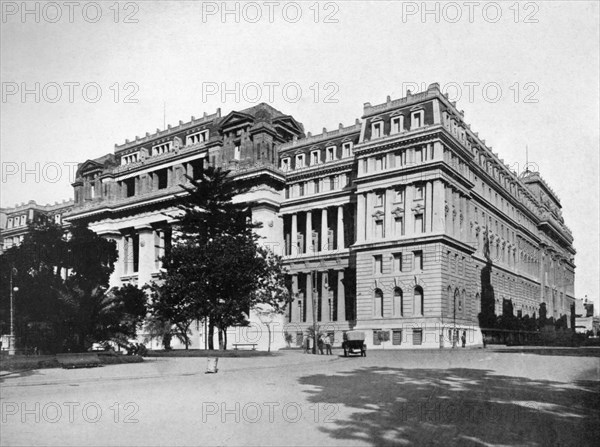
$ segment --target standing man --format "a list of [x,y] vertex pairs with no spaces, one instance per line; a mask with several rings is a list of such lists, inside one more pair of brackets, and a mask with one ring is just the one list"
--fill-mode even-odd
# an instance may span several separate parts
[[462,346],[462,348],[465,348],[466,342],[466,331],[463,331],[461,338]]
[[325,346],[326,350],[326,355],[332,355],[332,346],[331,337],[327,334],[324,339]]

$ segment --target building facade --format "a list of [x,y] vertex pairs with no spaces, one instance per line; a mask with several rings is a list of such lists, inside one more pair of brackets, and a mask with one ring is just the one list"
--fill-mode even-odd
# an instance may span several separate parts
[[73,200],[65,200],[53,204],[39,205],[33,199],[26,203],[22,203],[13,207],[0,208],[0,253],[12,247],[20,244],[23,240],[28,231],[28,225],[34,223],[49,219],[59,225],[63,225],[63,215],[71,211],[74,203]]
[[[67,220],[87,222],[94,231],[118,242],[119,260],[110,282],[114,285],[132,283],[141,286],[157,276],[162,254],[169,248],[175,209],[173,201],[187,181],[185,174],[195,179],[207,163],[230,169],[235,178],[251,186],[250,192],[237,200],[254,202],[252,218],[263,224],[259,232],[264,244],[285,258],[293,300],[286,314],[273,323],[273,347],[284,347],[284,333],[291,335],[291,343],[301,345],[306,328],[316,319],[323,330],[333,332],[338,345],[345,330],[356,329],[366,331],[368,348],[444,347],[464,334],[468,346],[481,343],[480,314],[499,316],[509,307],[518,315],[536,315],[544,302],[549,317],[568,315],[574,300],[574,240],[562,217],[560,200],[537,172],[527,171],[519,175],[511,170],[464,121],[463,113],[433,83],[426,91],[377,105],[365,104],[360,122],[316,135],[305,134],[301,123],[265,104],[222,116],[220,111],[114,146],[114,153],[80,164],[76,175],[74,207]],[[253,314],[251,327],[231,335],[266,346],[264,324]],[[198,324],[197,348],[203,346],[203,328]]]

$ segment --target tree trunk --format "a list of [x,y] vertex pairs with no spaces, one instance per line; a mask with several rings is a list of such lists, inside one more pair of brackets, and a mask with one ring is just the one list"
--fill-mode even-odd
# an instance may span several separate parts
[[226,333],[227,328],[226,327],[223,331],[224,337],[224,344],[223,349],[226,350],[227,350],[227,331]]
[[218,328],[218,336],[219,350],[223,350],[223,330],[220,328]]
[[162,339],[162,343],[165,350],[171,350],[171,344],[170,346],[172,336],[170,332],[168,332],[168,331],[164,333]]
[[214,324],[210,321],[209,320],[208,327],[208,349],[210,350],[214,350]]

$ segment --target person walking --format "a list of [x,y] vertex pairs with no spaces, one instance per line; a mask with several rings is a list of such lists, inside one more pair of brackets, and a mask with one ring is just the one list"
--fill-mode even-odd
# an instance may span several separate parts
[[462,348],[465,348],[466,344],[466,331],[463,331],[462,336],[461,335]]
[[332,355],[332,343],[329,334],[327,334],[324,339],[324,342],[326,350],[326,355]]
[[319,354],[322,355],[324,354],[323,350],[324,344],[323,335],[321,335],[318,340],[318,346]]
[[304,345],[304,353],[310,353],[311,343],[311,339],[310,337],[306,337]]

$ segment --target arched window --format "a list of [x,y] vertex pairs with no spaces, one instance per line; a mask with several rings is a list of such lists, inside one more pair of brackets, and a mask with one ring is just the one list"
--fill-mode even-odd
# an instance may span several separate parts
[[400,288],[396,287],[394,290],[394,315],[397,316],[404,316],[404,303],[402,290]]
[[384,310],[383,302],[384,298],[383,293],[380,289],[375,289],[374,294],[374,298],[373,313],[374,317],[383,317],[383,308]]
[[424,315],[424,297],[423,290],[420,286],[416,286],[414,289],[414,305],[413,307],[415,316],[416,315]]

